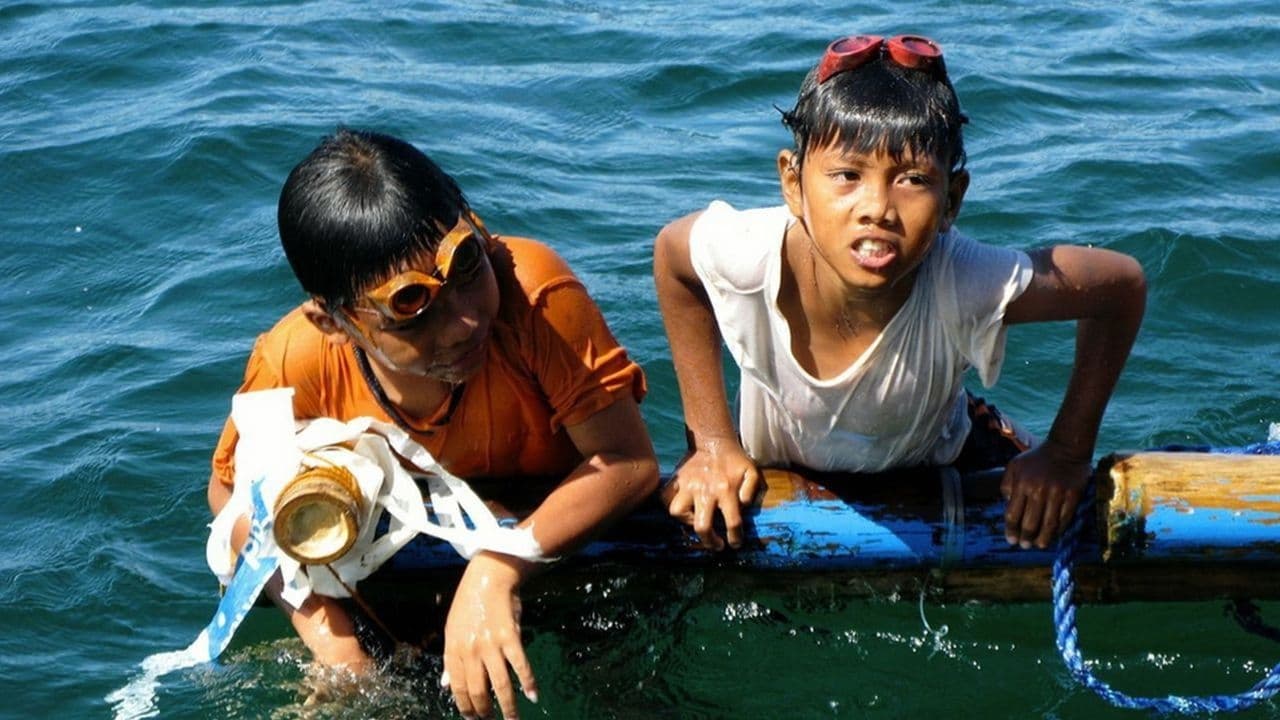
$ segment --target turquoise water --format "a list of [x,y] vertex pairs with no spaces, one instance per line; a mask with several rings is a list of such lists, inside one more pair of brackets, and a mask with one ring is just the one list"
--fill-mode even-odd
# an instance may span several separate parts
[[[1137,256],[1152,286],[1146,323],[1105,421],[1099,451],[1181,442],[1235,445],[1261,440],[1280,417],[1280,342],[1275,315],[1280,288],[1280,10],[1273,2],[847,3],[837,11],[794,2],[638,2],[630,10],[579,2],[378,3],[177,4],[51,3],[0,6],[0,269],[12,281],[0,291],[0,402],[12,426],[0,446],[5,490],[0,508],[0,717],[109,717],[106,695],[129,680],[145,655],[186,645],[209,618],[218,597],[203,562],[207,461],[253,338],[301,298],[275,240],[274,202],[286,171],[339,122],[391,132],[413,140],[456,176],[491,229],[545,239],[567,256],[599,300],[615,332],[648,371],[652,391],[643,408],[667,470],[683,450],[677,392],[649,275],[651,237],[665,221],[721,197],[743,207],[778,202],[772,157],[788,139],[772,106],[789,104],[802,75],[831,37],[851,31],[919,31],[942,41],[967,114],[972,185],[959,224],[965,232],[998,245],[1097,244]],[[1127,717],[1071,682],[1055,654],[1049,605],[926,604],[923,616],[912,595],[859,598],[835,578],[747,579],[718,574],[638,570],[545,578],[526,593],[528,642],[543,702],[522,707],[524,717],[578,718],[1055,717]],[[1099,672],[1126,691],[1157,694],[1243,691],[1280,659],[1280,644],[1243,632],[1216,603],[1147,603],[1083,609],[1081,644]],[[156,697],[160,718],[433,717],[449,712],[432,681],[391,680],[307,709],[306,653],[272,612],[252,617],[223,664],[164,677]],[[1001,384],[985,394],[1036,432],[1047,429],[1064,385],[1074,342],[1067,324],[1014,329]],[[1264,619],[1280,623],[1280,603],[1261,603]],[[1242,717],[1280,715],[1271,704]]]

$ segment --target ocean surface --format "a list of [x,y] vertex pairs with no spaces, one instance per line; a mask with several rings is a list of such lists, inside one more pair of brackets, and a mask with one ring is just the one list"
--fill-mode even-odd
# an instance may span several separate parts
[[[111,718],[110,694],[136,676],[143,657],[186,646],[210,618],[219,596],[203,558],[209,457],[255,336],[303,298],[277,246],[274,204],[287,171],[340,123],[406,137],[454,174],[492,230],[542,238],[567,257],[600,303],[614,331],[648,373],[651,391],[642,408],[666,471],[683,452],[680,403],[650,276],[651,240],[664,222],[721,198],[743,208],[780,202],[773,156],[791,141],[778,118],[830,38],[853,32],[923,32],[942,43],[965,110],[972,182],[958,226],[994,245],[1093,244],[1138,257],[1151,283],[1147,319],[1103,425],[1098,452],[1179,443],[1238,445],[1264,440],[1280,412],[1280,9],[1273,0],[1086,2],[644,2],[119,3],[87,1],[0,4],[0,275],[0,407],[10,427],[0,446],[0,717]],[[799,582],[749,582],[716,573],[642,569],[543,579],[526,593],[528,647],[541,685],[541,703],[521,705],[523,718],[1129,717],[1071,681],[1056,653],[1049,604],[920,603],[908,592],[863,599],[818,575]],[[315,697],[305,651],[276,612],[256,611],[220,663],[161,677],[148,715],[166,718],[454,717],[433,676],[383,679],[359,691]],[[1246,632],[1214,601],[1086,606],[1079,617],[1083,650],[1103,677],[1133,694],[1242,692],[1280,660],[1280,644]],[[1047,431],[1062,394],[1075,342],[1069,323],[1014,328],[1000,384],[982,393],[1035,432]],[[1280,705],[1266,704],[1239,717],[1280,717]],[[1280,603],[1261,603],[1262,619],[1280,624]]]

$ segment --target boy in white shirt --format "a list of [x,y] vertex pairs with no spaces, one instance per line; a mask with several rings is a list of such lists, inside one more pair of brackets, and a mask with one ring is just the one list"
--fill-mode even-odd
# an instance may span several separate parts
[[[1000,446],[1004,434],[1005,456],[987,459],[989,465],[1005,464],[1006,537],[1011,544],[1045,547],[1069,521],[1090,474],[1098,426],[1139,327],[1145,303],[1145,278],[1133,258],[1102,249],[1061,246],[1025,252],[977,244],[952,228],[968,185],[961,128],[965,121],[937,44],[917,36],[853,36],[835,40],[802,85],[796,105],[782,117],[795,136],[795,148],[781,151],[776,160],[786,206],[738,211],[721,202],[668,224],[657,237],[654,256],[655,283],[672,350],[693,448],[666,491],[671,514],[689,521],[708,548],[724,546],[712,527],[716,512],[722,513],[729,545],[741,544],[741,503],[750,501],[758,482],[757,464],[861,472],[927,465],[973,464],[972,448]],[[1006,423],[963,388],[962,373],[973,366],[987,387],[996,381],[1003,359],[1005,328],[1012,323],[1077,319],[1077,356],[1065,398],[1046,440],[1026,452]],[[722,340],[741,369],[738,429],[734,429],[720,364]],[[976,414],[995,420],[974,424]]]

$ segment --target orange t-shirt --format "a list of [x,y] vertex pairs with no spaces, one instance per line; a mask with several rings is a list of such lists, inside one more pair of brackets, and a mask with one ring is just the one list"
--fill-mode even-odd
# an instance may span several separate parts
[[[566,475],[583,460],[563,427],[578,424],[627,394],[640,402],[646,391],[644,373],[612,336],[597,306],[563,259],[547,246],[529,239],[501,237],[490,255],[501,298],[482,368],[468,381],[448,422],[430,433],[410,433],[449,471],[463,478]],[[257,341],[248,362],[240,392],[290,386],[294,388],[294,414],[299,419],[330,417],[343,421],[366,415],[390,423],[362,374],[351,344],[334,344],[296,308]],[[236,428],[228,418],[213,457],[213,475],[229,486],[233,483]]]

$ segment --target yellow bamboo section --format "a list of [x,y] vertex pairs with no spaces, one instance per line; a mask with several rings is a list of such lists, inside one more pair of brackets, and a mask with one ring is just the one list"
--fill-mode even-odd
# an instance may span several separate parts
[[1217,508],[1271,513],[1275,515],[1274,522],[1280,525],[1280,455],[1238,455],[1180,452],[1143,452],[1127,455],[1114,456],[1109,475],[1114,487],[1111,503],[1113,511],[1147,515],[1155,505],[1194,508]]
[[1257,541],[1280,545],[1280,456],[1177,452],[1140,452],[1114,455],[1101,464],[1098,475],[1099,497],[1108,500],[1105,519],[1107,559],[1133,545],[1144,534],[1159,540],[1159,529],[1151,527],[1152,519],[1161,516],[1168,518],[1180,517],[1179,526],[1193,529],[1212,520],[1220,535],[1234,534],[1243,527],[1251,528]]

